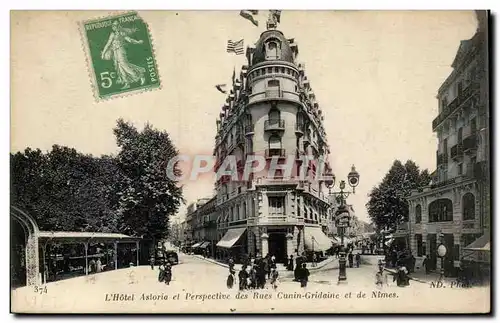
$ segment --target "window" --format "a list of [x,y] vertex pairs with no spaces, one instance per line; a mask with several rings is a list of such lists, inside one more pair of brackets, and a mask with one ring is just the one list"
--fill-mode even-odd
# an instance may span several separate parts
[[270,75],[272,72],[272,67],[268,67],[267,71]]
[[417,244],[417,256],[420,257],[424,255],[424,251],[423,244],[422,235],[420,234],[416,234],[415,237]]
[[457,175],[459,175],[459,176],[463,174],[463,163],[459,163],[457,166]]
[[448,98],[444,97],[441,102],[441,111],[442,111],[446,108],[448,104],[447,99]]
[[269,215],[272,216],[280,216],[284,214],[284,197],[277,197],[271,196],[268,198],[269,202]]
[[415,220],[416,218],[415,222],[417,223],[421,223],[422,219],[422,209],[420,204],[418,204],[415,209]]
[[275,73],[279,73],[279,67],[275,67],[274,71]]
[[457,143],[460,144],[462,143],[463,139],[463,129],[461,126],[458,130],[457,137]]
[[275,135],[274,135],[269,138],[269,149],[272,150],[277,149],[281,149],[281,139],[279,136]]
[[474,134],[477,130],[477,125],[476,118],[472,118],[470,122],[470,126],[471,134]]
[[474,220],[475,218],[475,198],[473,194],[471,193],[467,193],[463,196],[462,200],[463,218],[463,220]]
[[280,119],[280,110],[279,110],[276,108],[271,108],[268,114],[269,123],[271,124],[278,123]]
[[243,202],[242,209],[242,219],[246,219],[247,217],[246,202]]
[[452,201],[449,199],[438,199],[429,204],[429,222],[444,222],[453,220],[453,214]]
[[266,47],[266,59],[279,59],[280,57],[280,43],[276,40],[273,39],[273,40],[267,42]]
[[285,74],[285,68],[283,67],[281,67],[281,73],[284,74]]
[[269,80],[268,83],[268,87],[278,87],[279,89],[280,84],[279,80]]

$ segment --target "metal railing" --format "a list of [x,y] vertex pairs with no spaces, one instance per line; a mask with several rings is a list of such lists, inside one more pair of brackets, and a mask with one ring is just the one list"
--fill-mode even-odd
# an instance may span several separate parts
[[265,97],[268,98],[282,98],[283,96],[283,91],[280,89],[267,89],[265,92]]
[[272,130],[285,130],[285,120],[281,119],[276,119],[274,120],[266,120],[264,124],[264,129],[265,131]]
[[285,157],[285,149],[280,149],[274,148],[276,149],[266,149],[265,152],[265,157],[268,158],[272,158],[273,156],[284,157]]

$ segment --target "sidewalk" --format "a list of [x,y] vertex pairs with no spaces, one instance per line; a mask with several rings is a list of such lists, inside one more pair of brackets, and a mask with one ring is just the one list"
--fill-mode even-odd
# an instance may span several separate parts
[[[319,263],[318,262],[314,268],[311,262],[307,262],[307,267],[311,273],[321,269],[332,262],[337,258],[332,256]],[[203,260],[227,268],[229,268],[228,264],[221,262],[211,258],[206,258],[200,255],[194,255],[188,255]],[[286,277],[288,276],[293,277],[293,271],[288,271],[282,263],[277,264],[277,269],[281,277]],[[238,272],[241,268],[242,264],[235,264],[234,269]]]

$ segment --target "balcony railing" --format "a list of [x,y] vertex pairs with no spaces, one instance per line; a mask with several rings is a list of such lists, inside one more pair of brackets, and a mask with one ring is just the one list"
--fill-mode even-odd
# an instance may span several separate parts
[[265,152],[265,157],[267,158],[271,158],[275,156],[281,157],[285,157],[285,149],[266,149]]
[[442,153],[437,155],[437,165],[448,164],[448,154],[446,153]]
[[305,127],[304,123],[298,122],[295,126],[295,130],[296,134],[301,135],[303,135],[305,131]]
[[245,135],[253,135],[254,133],[254,125],[252,124],[248,125],[245,125],[244,129],[245,133]]
[[267,91],[266,89],[265,96],[267,98],[282,98],[283,96],[283,91],[279,89],[268,89]]
[[476,133],[472,133],[471,135],[463,139],[463,150],[465,153],[474,152],[477,148],[477,137]]
[[281,119],[277,119],[275,120],[266,120],[264,126],[264,130],[267,131],[284,131],[285,129],[285,120]]
[[461,107],[463,103],[467,101],[479,88],[479,83],[473,82],[466,87],[453,101],[449,103],[437,117],[433,120],[432,125],[433,130],[440,124],[450,115],[456,111],[457,109]]
[[450,155],[451,159],[456,160],[457,160],[463,157],[463,147],[462,142],[451,147]]

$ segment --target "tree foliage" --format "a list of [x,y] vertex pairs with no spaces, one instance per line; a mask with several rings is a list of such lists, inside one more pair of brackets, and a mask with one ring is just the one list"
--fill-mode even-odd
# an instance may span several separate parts
[[409,197],[413,189],[419,189],[429,184],[431,178],[428,170],[421,171],[414,161],[409,160],[403,165],[399,160],[395,160],[393,164],[379,185],[373,188],[369,195],[369,200],[366,206],[371,219],[378,229],[394,230],[397,224],[403,222],[408,221],[408,215],[409,211],[407,198]]
[[166,161],[176,156],[177,152],[166,132],[161,132],[147,125],[141,133],[131,125],[119,120],[114,131],[120,151],[117,156],[107,156],[95,157],[81,153],[72,148],[54,145],[51,151],[44,153],[40,150],[27,148],[24,152],[10,154],[11,168],[11,203],[21,208],[33,216],[42,230],[121,232],[137,236],[149,235],[158,238],[164,238],[168,230],[168,218],[177,211],[182,201],[182,189],[173,181],[168,178],[165,169]]
[[114,130],[118,145],[121,149],[117,157],[117,163],[124,175],[124,180],[119,183],[119,207],[118,211],[123,220],[120,230],[124,232],[141,236],[145,235],[157,239],[161,239],[167,237],[169,226],[169,217],[175,214],[183,201],[182,194],[182,189],[175,180],[171,179],[167,174],[167,162],[177,156],[178,152],[166,132],[158,131],[148,124],[140,132],[132,125],[119,119],[117,126]]

